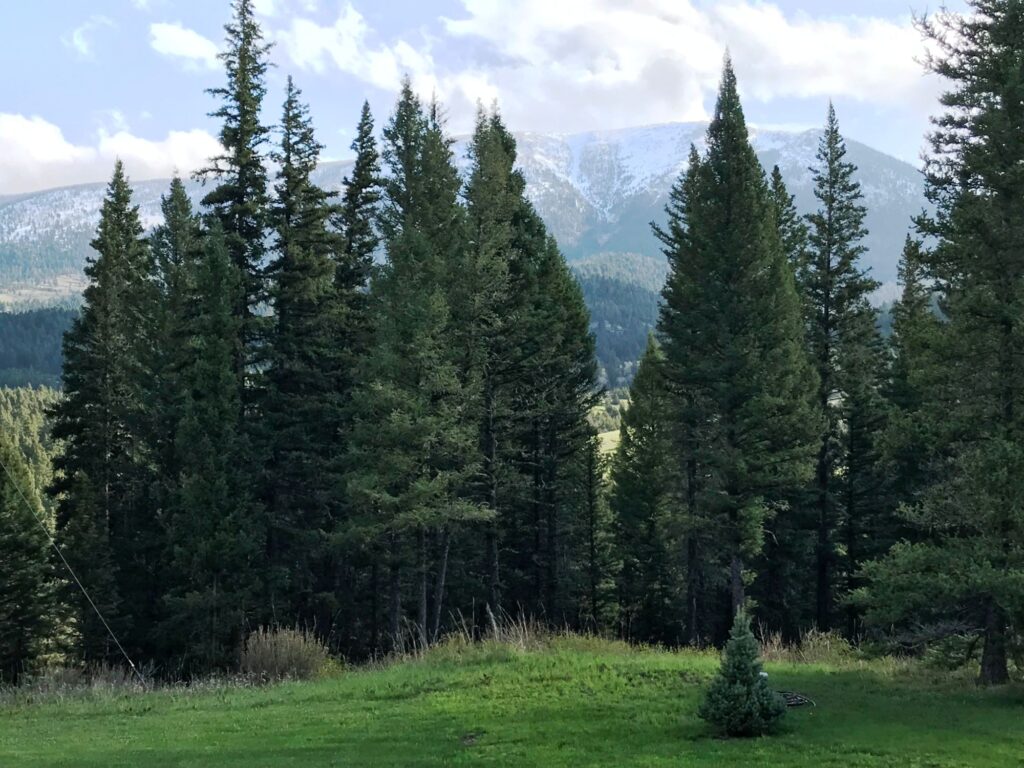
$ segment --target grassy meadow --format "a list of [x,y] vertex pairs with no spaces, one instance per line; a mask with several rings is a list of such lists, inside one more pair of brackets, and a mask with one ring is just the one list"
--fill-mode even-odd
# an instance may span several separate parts
[[777,689],[800,691],[815,700],[817,707],[791,710],[780,733],[767,738],[731,741],[718,738],[694,715],[705,683],[717,667],[717,656],[707,653],[640,650],[599,640],[565,637],[518,645],[493,642],[472,646],[453,640],[419,658],[342,672],[319,680],[258,687],[214,685],[140,693],[97,692],[36,698],[26,693],[9,693],[0,704],[0,766],[102,768],[117,766],[233,768],[264,766],[615,766],[824,766],[989,767],[1024,765],[1024,688],[1017,685],[991,691],[977,688],[966,675],[953,677],[896,661],[861,662],[849,657],[768,662],[769,679]]

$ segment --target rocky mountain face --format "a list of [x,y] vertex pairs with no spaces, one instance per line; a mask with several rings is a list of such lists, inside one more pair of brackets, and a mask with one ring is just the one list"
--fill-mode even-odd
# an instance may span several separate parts
[[[670,187],[685,168],[691,143],[702,149],[706,124],[690,123],[568,135],[518,134],[519,164],[528,182],[528,194],[575,269],[591,311],[600,361],[611,386],[626,384],[657,317],[658,296],[667,266],[649,224],[662,221]],[[0,306],[42,306],[75,302],[84,284],[84,270],[106,186],[101,183],[0,198]],[[910,165],[854,141],[848,141],[849,159],[857,165],[869,213],[866,264],[884,286],[879,292],[879,303],[894,296],[898,257],[912,218],[926,206],[921,174]],[[753,131],[752,142],[767,170],[778,163],[799,209],[807,213],[815,208],[811,171],[821,132]],[[168,187],[167,179],[135,183],[135,196],[145,227],[155,226],[160,221],[160,199]],[[325,162],[318,170],[318,184],[340,190],[351,163]],[[200,181],[188,181],[188,191],[197,204],[205,192]],[[465,170],[467,141],[455,144],[456,158]]]
[[[609,261],[618,252],[661,258],[649,222],[663,220],[663,209],[671,185],[685,167],[691,143],[701,147],[706,126],[697,122],[568,135],[519,133],[519,162],[528,182],[528,193],[571,262],[580,261],[601,254]],[[82,287],[81,273],[98,218],[105,184],[93,184],[0,198],[0,303],[17,297],[38,299],[74,293]],[[914,167],[854,141],[849,141],[849,157],[859,168],[859,178],[865,191],[869,230],[867,262],[877,279],[888,284],[895,283],[897,259],[912,216],[925,207],[921,176]],[[814,208],[811,172],[820,132],[753,131],[751,140],[767,169],[778,163],[801,211]],[[159,222],[159,202],[168,185],[166,180],[136,182],[136,199],[146,226]],[[318,171],[321,185],[339,189],[350,164],[343,162],[325,162]],[[203,192],[200,182],[189,182],[190,192],[197,201]],[[459,162],[466,165],[464,140],[455,146]]]

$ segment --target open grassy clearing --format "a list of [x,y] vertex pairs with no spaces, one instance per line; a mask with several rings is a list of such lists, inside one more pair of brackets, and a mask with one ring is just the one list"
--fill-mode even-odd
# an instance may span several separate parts
[[168,690],[144,694],[98,695],[60,701],[5,703],[0,715],[0,766],[160,766],[431,766],[454,765],[550,766],[971,766],[1018,766],[1024,761],[1024,687],[980,691],[964,678],[945,682],[929,672],[897,664],[768,664],[773,685],[809,694],[818,708],[792,711],[780,735],[752,741],[726,741],[712,737],[695,713],[702,687],[717,665],[715,655],[633,650],[599,641],[569,638],[552,641],[545,649],[527,652],[496,644],[470,648],[447,646],[420,659],[380,668],[351,671],[331,679],[261,688],[228,688],[198,692]]

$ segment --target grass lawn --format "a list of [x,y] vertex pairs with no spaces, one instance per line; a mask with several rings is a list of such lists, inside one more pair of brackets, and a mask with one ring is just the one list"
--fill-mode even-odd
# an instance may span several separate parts
[[608,432],[600,433],[599,438],[601,445],[601,453],[606,454],[612,454],[617,450],[620,443],[620,434],[619,430],[614,430]]
[[694,715],[702,686],[717,662],[707,654],[636,651],[594,640],[559,639],[542,651],[522,652],[495,645],[468,649],[442,648],[421,659],[378,669],[358,670],[318,682],[197,692],[171,691],[4,705],[0,713],[0,767],[74,766],[83,768],[191,766],[252,768],[258,766],[436,766],[455,765],[536,766],[827,766],[980,767],[1024,765],[1024,688],[985,691],[963,681],[937,682],[936,676],[892,666],[769,664],[770,679],[778,688],[802,691],[817,701],[817,709],[792,710],[780,735],[749,741],[726,741],[712,737]]

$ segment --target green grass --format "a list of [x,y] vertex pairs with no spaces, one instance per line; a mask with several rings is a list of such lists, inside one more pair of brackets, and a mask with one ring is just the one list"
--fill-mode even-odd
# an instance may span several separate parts
[[620,434],[619,430],[614,430],[608,432],[600,433],[599,438],[601,445],[601,453],[606,454],[612,454],[618,449],[620,442]]
[[818,708],[792,711],[780,735],[751,741],[726,741],[713,737],[694,715],[702,685],[717,665],[713,655],[630,650],[618,645],[583,639],[560,639],[543,651],[521,652],[493,644],[475,648],[443,647],[424,658],[379,669],[356,670],[319,682],[198,692],[172,691],[9,705],[0,710],[0,766],[159,767],[350,766],[787,766],[905,766],[909,768],[1019,766],[1024,760],[1024,690],[1016,687],[985,691],[963,681],[937,682],[937,677],[897,665],[769,665],[770,679],[779,688],[802,691],[816,700]]

